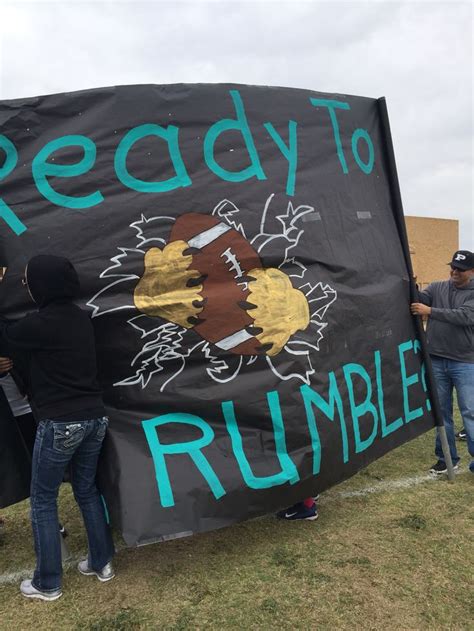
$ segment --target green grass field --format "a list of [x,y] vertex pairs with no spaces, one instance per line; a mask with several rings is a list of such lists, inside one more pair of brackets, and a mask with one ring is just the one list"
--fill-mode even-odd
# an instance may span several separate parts
[[[278,627],[293,629],[430,629],[474,629],[474,545],[474,476],[467,471],[468,456],[465,442],[459,444],[463,466],[454,484],[425,476],[433,460],[433,431],[387,455],[348,481],[326,492],[319,501],[320,517],[316,522],[279,522],[271,515],[214,532],[137,549],[122,549],[116,556],[117,579],[103,585],[93,577],[83,577],[71,566],[65,571],[62,598],[52,603],[25,600],[19,593],[19,575],[14,580],[13,573],[23,574],[34,565],[27,502],[5,510],[6,525],[0,548],[0,629],[67,629],[97,631],[140,629],[272,629]],[[71,534],[67,541],[75,558],[86,551],[85,534],[67,484],[60,499],[60,511]]]

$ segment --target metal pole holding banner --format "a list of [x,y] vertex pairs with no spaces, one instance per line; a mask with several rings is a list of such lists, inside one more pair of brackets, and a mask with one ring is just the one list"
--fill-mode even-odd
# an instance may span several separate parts
[[[418,291],[414,278],[405,223],[401,196],[388,115],[386,101],[383,97],[378,99],[378,110],[381,122],[382,140],[385,151],[386,164],[389,176],[389,186],[395,220],[409,276],[410,302],[419,302]],[[438,398],[436,384],[427,347],[426,337],[420,316],[414,316],[417,335],[421,345],[422,354],[425,362],[427,383],[433,414],[439,434],[444,457],[447,466],[448,478],[450,482],[454,481],[454,470],[450,453],[446,432]]]

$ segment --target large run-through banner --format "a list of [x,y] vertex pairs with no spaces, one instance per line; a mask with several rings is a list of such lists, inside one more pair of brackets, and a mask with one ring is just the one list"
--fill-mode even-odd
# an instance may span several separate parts
[[82,279],[81,306],[90,310],[96,334],[100,377],[111,422],[98,478],[112,524],[121,530],[128,545],[142,544],[214,529],[284,507],[342,481],[387,452],[435,426],[421,341],[410,313],[410,267],[384,100],[272,87],[197,84],[123,86],[0,102],[0,266],[7,268],[1,287],[1,315],[14,319],[34,308],[20,282],[26,262],[34,254],[49,253],[70,257]]

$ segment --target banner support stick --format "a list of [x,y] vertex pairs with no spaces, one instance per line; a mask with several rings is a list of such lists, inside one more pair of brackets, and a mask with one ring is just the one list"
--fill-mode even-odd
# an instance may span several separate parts
[[446,464],[447,468],[448,481],[452,483],[454,480],[455,475],[448,442],[447,438],[446,429],[444,425],[437,427],[440,437],[442,449]]

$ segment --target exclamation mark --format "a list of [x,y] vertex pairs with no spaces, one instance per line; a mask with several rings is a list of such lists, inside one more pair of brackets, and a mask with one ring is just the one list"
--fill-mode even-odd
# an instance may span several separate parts
[[[426,376],[426,367],[424,362],[422,362],[421,367],[421,380],[423,388],[425,393],[427,393]],[[431,403],[429,398],[427,398],[425,402],[426,404],[426,409],[431,412]]]

